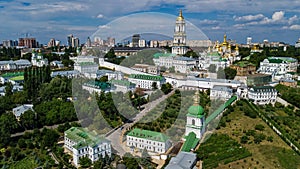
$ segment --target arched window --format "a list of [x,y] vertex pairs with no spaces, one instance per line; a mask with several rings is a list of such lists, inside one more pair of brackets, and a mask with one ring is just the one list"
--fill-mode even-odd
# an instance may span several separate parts
[[195,125],[195,119],[192,119],[192,125]]

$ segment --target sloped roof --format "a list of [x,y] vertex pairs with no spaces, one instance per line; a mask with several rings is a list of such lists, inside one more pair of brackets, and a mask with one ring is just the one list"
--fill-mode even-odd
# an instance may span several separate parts
[[145,130],[136,128],[132,130],[127,134],[129,136],[141,138],[150,140],[155,141],[161,142],[165,142],[169,139],[165,134],[158,132],[147,130]]

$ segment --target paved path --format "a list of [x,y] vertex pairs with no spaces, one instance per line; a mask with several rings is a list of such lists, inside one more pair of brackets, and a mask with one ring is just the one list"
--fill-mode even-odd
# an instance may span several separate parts
[[132,122],[128,123],[126,123],[116,130],[107,136],[106,138],[111,141],[111,144],[113,148],[117,151],[120,156],[123,156],[126,152],[122,147],[122,145],[123,141],[122,141],[125,130],[129,128],[134,125],[134,124],[140,120],[149,112],[159,104],[176,92],[173,89],[169,94],[165,95],[164,95],[160,98],[148,103],[144,105],[145,108],[138,114],[134,117]]

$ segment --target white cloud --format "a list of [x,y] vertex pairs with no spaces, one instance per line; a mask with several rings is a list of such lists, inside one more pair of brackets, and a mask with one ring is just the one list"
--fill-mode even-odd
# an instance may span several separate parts
[[292,30],[300,30],[300,25],[291,25],[290,28]]
[[216,26],[211,28],[213,29],[211,30],[218,30],[222,28],[220,26]]
[[212,20],[205,19],[203,20],[202,21],[201,19],[200,24],[205,25],[214,25],[219,23],[220,22],[216,20]]
[[294,15],[294,16],[288,19],[288,24],[290,24],[290,25],[299,20],[297,15]]
[[104,15],[102,14],[98,14],[96,18],[104,18]]
[[247,15],[238,17],[236,16],[233,17],[235,21],[250,21],[259,20],[264,18],[266,17],[262,14],[258,14],[256,15]]
[[284,16],[285,12],[281,11],[277,12],[275,12],[272,16],[272,20],[275,21],[280,21],[284,19]]

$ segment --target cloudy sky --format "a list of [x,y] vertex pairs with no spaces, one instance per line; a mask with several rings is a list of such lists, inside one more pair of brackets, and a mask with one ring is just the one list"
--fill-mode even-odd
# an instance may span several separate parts
[[[26,0],[22,1],[16,0],[0,0],[0,40],[11,39],[16,39],[28,35],[36,38],[42,43],[47,43],[51,37],[66,43],[66,36],[71,33],[80,38],[83,44],[87,37],[92,35],[99,29],[110,29],[112,26],[122,28],[124,34],[131,34],[134,29],[139,33],[145,32],[151,32],[151,28],[157,30],[161,29],[166,22],[173,27],[175,15],[178,15],[179,8],[183,10],[185,19],[194,25],[210,39],[215,40],[222,40],[224,32],[228,35],[228,38],[237,40],[238,43],[246,43],[246,36],[251,36],[256,43],[267,39],[270,41],[281,41],[293,44],[300,38],[300,0],[275,0],[271,1],[253,0],[180,0],[70,0],[66,1],[60,0]],[[139,24],[135,24],[119,19],[125,17],[136,16]],[[196,39],[196,34],[188,34],[188,38],[192,39]],[[101,38],[110,37],[101,31]],[[158,14],[163,14],[154,18],[152,14]],[[130,30],[128,33],[124,30]]]

